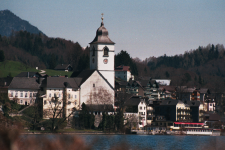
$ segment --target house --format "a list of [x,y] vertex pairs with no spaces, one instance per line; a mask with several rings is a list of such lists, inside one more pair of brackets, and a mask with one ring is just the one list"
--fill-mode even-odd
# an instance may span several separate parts
[[160,91],[162,91],[161,96],[159,96],[163,98],[161,99],[176,99],[176,86],[168,86],[162,85],[164,86],[160,85],[159,86]]
[[10,100],[14,100],[15,101],[19,104],[24,105],[29,105],[35,102],[38,91],[40,87],[41,83],[43,79],[39,78],[20,77],[14,77],[8,88],[8,95]]
[[164,85],[169,86],[171,81],[170,79],[152,79],[154,80],[160,85]]
[[141,129],[147,124],[146,120],[147,120],[146,116],[147,110],[147,106],[145,101],[146,100],[137,96],[134,96],[132,97],[126,101],[125,100],[124,106],[125,104],[125,110],[124,117],[126,121],[124,122],[126,123],[130,121],[132,121],[135,125],[135,123],[139,124],[135,127],[139,127],[137,128]]
[[199,101],[189,101],[185,102],[190,106],[190,111],[191,109],[190,113],[191,117],[193,121],[193,122],[197,123],[198,122],[203,122],[204,116],[203,104]]
[[119,78],[115,78],[115,91],[120,92],[126,92],[126,87],[128,83],[128,82],[123,80]]
[[132,94],[136,96],[144,96],[144,89],[139,81],[131,80],[127,83],[126,90],[126,91],[128,94]]
[[57,65],[54,69],[54,70],[67,71],[72,71],[73,69],[71,65],[69,64],[61,64]]
[[79,86],[80,80],[79,78],[56,77],[47,77],[47,78],[43,80],[41,87],[39,92],[40,98],[38,102],[42,109],[43,118],[51,118],[53,114],[53,111],[55,108],[59,111],[56,113],[60,113],[59,117],[64,117],[62,116],[68,117],[73,111],[73,109],[79,110],[80,106],[80,97],[79,99],[80,94],[80,90]]
[[204,100],[204,110],[207,112],[215,112],[215,108],[216,104],[215,99],[210,96],[207,96]]
[[115,68],[115,77],[118,78],[119,78],[125,81],[129,81],[131,78],[133,81],[134,78],[131,74],[130,66],[127,66],[121,65]]
[[161,99],[160,98],[159,86],[158,84],[155,80],[149,79],[151,80],[139,80],[139,81],[143,87],[144,89],[144,96],[149,98],[149,100]]
[[[193,99],[195,95],[192,95],[193,93],[196,89],[197,88],[189,88],[186,86],[178,86],[176,89],[176,98],[181,100],[184,101],[191,101],[192,99],[192,97]],[[197,100],[197,97],[196,98]]]
[[188,122],[192,122],[192,120],[190,112],[190,106],[184,103],[180,100],[162,100],[162,101],[159,106],[155,106],[155,116],[164,116],[167,121],[171,121]]
[[8,95],[8,88],[13,78],[14,77],[2,77],[4,78],[0,78],[0,93],[4,93]]

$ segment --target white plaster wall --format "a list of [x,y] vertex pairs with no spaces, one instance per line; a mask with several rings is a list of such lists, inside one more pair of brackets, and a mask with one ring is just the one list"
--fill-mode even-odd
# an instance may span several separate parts
[[[91,44],[90,47],[90,69],[105,70],[114,70],[114,45],[97,44]],[[103,57],[103,50],[106,45],[109,49],[109,56],[107,57]],[[92,56],[92,49],[94,45],[96,51],[95,53],[95,56]],[[104,59],[108,59],[108,63],[106,64],[105,65],[103,61]],[[95,60],[94,64],[92,60],[94,58]]]
[[[96,88],[96,89],[102,87],[108,91],[112,94],[113,106],[114,104],[114,91],[106,82],[98,73],[96,70],[81,86],[80,95],[80,104],[81,106],[83,102],[86,103],[89,98],[90,93],[94,91],[95,89]],[[93,87],[93,83],[94,85],[95,87]]]
[[[140,115],[140,113],[145,114],[140,116],[145,116],[144,117],[144,120],[139,120],[140,123],[141,121],[144,125],[144,126],[139,124],[139,127],[144,127],[147,123],[147,116],[146,118],[147,114],[147,107],[145,103],[146,102],[140,102],[138,106],[138,114]],[[143,107],[142,108],[142,109],[139,108]]]
[[99,70],[99,72],[103,75],[106,80],[107,78],[107,80],[111,85],[114,89],[115,85],[115,74],[114,70],[112,71],[103,71]]
[[[46,96],[47,97],[43,98],[43,111],[45,111],[55,107],[56,106],[52,103],[51,102],[52,96],[53,98],[55,93],[58,98],[59,96],[59,100],[61,103],[62,104],[58,105],[58,109],[61,109],[63,105],[63,88],[47,88],[46,92]],[[67,104],[67,112],[68,116],[72,111],[72,107],[73,108],[79,109],[79,94],[80,90],[75,90],[71,88],[67,88],[67,102],[72,102],[69,104]],[[43,118],[49,118],[52,116],[46,116]],[[70,93],[70,97],[68,96]],[[50,96],[51,93],[51,98]],[[45,102],[46,100],[46,104]]]
[[[25,105],[26,101],[27,102],[27,106],[28,105],[33,102],[35,102],[36,96],[35,96],[38,92],[38,90],[24,89],[9,89],[8,92],[8,96],[10,100],[13,100],[13,98],[16,98],[16,93],[18,93],[17,99],[18,97],[18,101],[17,103],[21,105]],[[21,98],[21,93],[23,93],[23,95]],[[27,92],[27,97],[25,97],[25,95]],[[32,94],[31,98],[30,95],[30,94]]]

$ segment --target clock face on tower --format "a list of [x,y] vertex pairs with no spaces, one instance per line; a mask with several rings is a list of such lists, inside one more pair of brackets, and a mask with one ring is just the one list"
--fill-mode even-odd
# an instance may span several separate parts
[[94,57],[92,60],[93,64],[95,61]]
[[108,63],[108,59],[104,59],[103,61],[105,65],[106,64]]

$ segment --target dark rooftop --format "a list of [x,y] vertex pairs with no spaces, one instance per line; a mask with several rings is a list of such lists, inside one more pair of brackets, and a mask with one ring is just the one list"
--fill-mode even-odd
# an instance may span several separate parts
[[95,38],[94,39],[90,44],[96,44],[101,43],[99,44],[104,43],[110,44],[114,44],[116,43],[112,42],[108,36],[108,32],[106,28],[104,27],[104,23],[102,22],[100,27],[97,29]]
[[37,80],[38,80],[37,78],[33,78],[21,77],[14,77],[10,85],[9,84],[9,89],[31,89],[38,90],[40,86],[40,85]]
[[87,110],[91,112],[91,111],[96,112],[114,112],[113,105],[107,104],[86,104]]

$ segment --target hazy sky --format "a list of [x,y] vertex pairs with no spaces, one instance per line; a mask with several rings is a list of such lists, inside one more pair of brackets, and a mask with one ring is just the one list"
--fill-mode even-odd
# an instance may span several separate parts
[[104,22],[105,26],[109,32],[109,36],[112,41],[116,43],[115,48],[117,53],[124,49],[133,57],[138,57],[143,59],[154,56],[182,54],[186,51],[210,44],[224,44],[225,40],[225,0],[139,0],[1,0],[0,10],[8,9],[21,18],[28,21],[33,25],[37,27],[49,37],[58,37],[80,43],[82,47],[86,47],[94,39],[97,28],[100,26],[101,20],[101,13],[104,13]]

